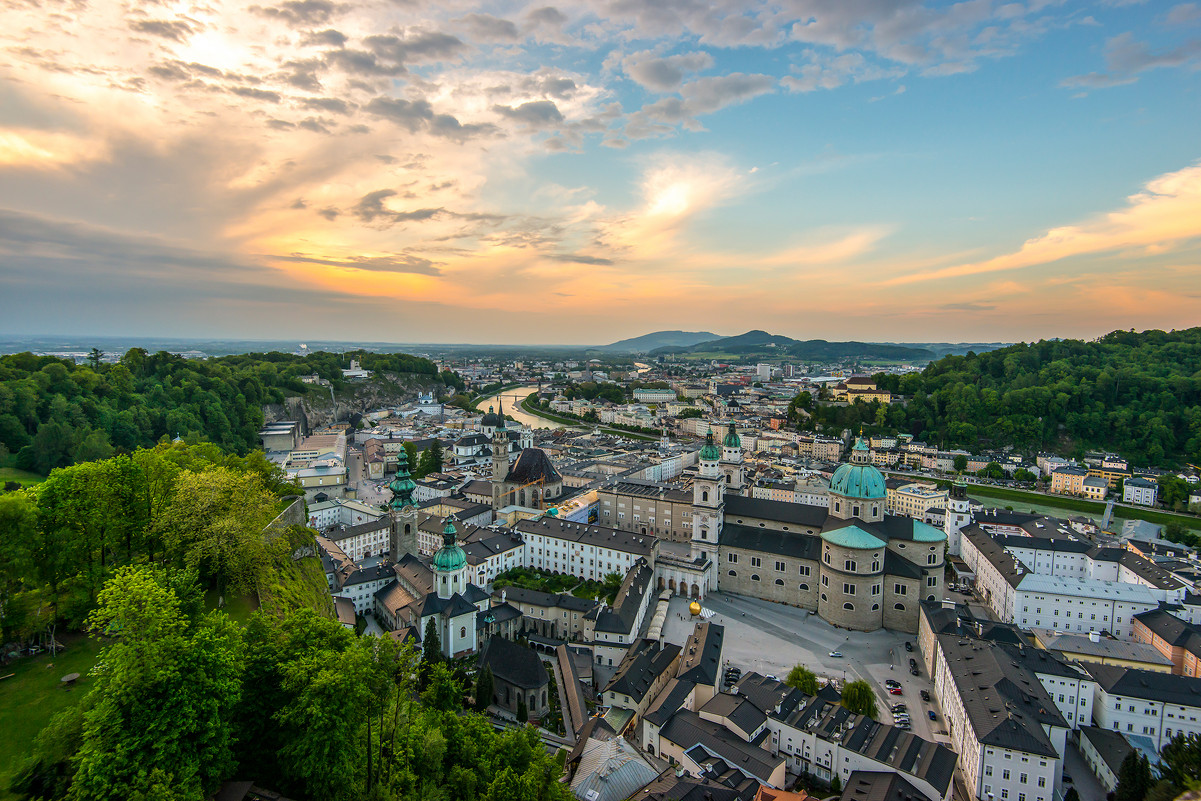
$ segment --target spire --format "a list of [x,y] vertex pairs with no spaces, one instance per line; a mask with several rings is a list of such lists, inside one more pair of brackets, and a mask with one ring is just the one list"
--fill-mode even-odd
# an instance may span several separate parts
[[443,541],[443,547],[447,548],[451,548],[455,546],[457,537],[457,531],[453,523],[452,519],[448,517],[442,533]]
[[394,510],[400,510],[417,504],[412,497],[416,487],[410,476],[407,453],[403,445],[397,455],[397,468],[395,477],[389,485],[393,497],[389,506]]

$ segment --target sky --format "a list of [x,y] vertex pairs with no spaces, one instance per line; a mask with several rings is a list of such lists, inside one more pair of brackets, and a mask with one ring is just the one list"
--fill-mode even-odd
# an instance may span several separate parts
[[1184,328],[1201,322],[1201,2],[923,2],[919,0],[585,0],[483,3],[458,0],[268,0],[241,2],[0,0],[0,333],[598,345],[664,328],[735,334],[754,328],[800,338],[900,341],[1027,341],[1047,337],[1094,337],[1115,329]]

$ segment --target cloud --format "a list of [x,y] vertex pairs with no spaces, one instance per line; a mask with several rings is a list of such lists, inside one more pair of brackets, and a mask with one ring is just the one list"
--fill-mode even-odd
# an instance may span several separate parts
[[[1201,58],[1201,38],[1190,39],[1174,47],[1163,49],[1153,49],[1147,42],[1136,40],[1131,32],[1126,32],[1107,40],[1105,47],[1105,57],[1108,73],[1095,72],[1068,77],[1059,84],[1068,88],[1105,88],[1129,84],[1138,80],[1138,74],[1152,69],[1188,66],[1196,64]],[[1186,16],[1190,12],[1186,10],[1179,16]]]
[[428,123],[433,118],[433,109],[429,102],[425,100],[409,101],[404,99],[380,96],[371,100],[364,108],[367,112],[377,116],[386,118],[414,132]]
[[183,20],[134,20],[129,23],[130,28],[135,31],[152,35],[178,42],[184,42],[194,31],[193,25]]
[[979,313],[997,310],[996,304],[986,304],[971,302],[955,302],[951,303],[941,304],[938,308],[942,310],[973,313]]
[[327,0],[288,0],[277,6],[251,6],[251,10],[266,17],[277,18],[294,27],[305,25],[318,25],[326,23],[345,8],[341,5]]
[[340,98],[322,97],[318,98],[305,98],[300,103],[306,108],[321,110],[342,115],[346,115],[352,112],[353,107],[346,101]]
[[546,257],[551,260],[562,263],[571,263],[598,266],[610,266],[615,263],[612,259],[581,254],[551,254]]
[[376,56],[399,63],[418,63],[442,61],[456,57],[468,47],[455,36],[439,32],[419,31],[411,36],[401,37],[393,35],[375,35],[366,37],[363,42]]
[[681,125],[688,129],[699,130],[700,125],[696,118],[773,91],[775,80],[769,75],[732,73],[727,75],[701,78],[682,85],[679,90],[680,97],[668,96],[643,107],[631,115],[624,130],[625,135],[635,139],[667,134],[674,130],[674,126]]
[[1046,265],[1077,256],[1138,251],[1148,254],[1163,253],[1194,239],[1201,238],[1201,162],[1181,170],[1156,177],[1147,183],[1142,191],[1130,196],[1126,207],[1080,224],[1055,228],[1040,236],[1027,240],[1017,251],[987,260],[899,276],[883,283],[889,285],[946,279]]
[[508,42],[516,41],[520,36],[517,25],[511,21],[503,19],[487,14],[473,13],[456,21],[463,29],[469,38],[476,41],[491,42],[503,41]]
[[327,29],[322,31],[309,33],[302,40],[302,44],[307,45],[326,45],[336,47],[341,47],[348,41],[348,37],[339,31],[332,29]]
[[1132,76],[1119,76],[1096,72],[1072,76],[1061,80],[1060,86],[1066,88],[1096,89],[1107,88],[1135,83],[1139,78]]
[[337,260],[313,257],[300,253],[265,257],[275,260],[297,263],[303,263],[379,272],[407,273],[437,276],[442,272],[428,259],[411,255],[365,256],[356,256],[343,260]]
[[385,189],[372,192],[362,197],[351,211],[363,222],[373,222],[380,220],[393,224],[403,222],[430,220],[436,216],[446,212],[441,208],[425,208],[400,212],[394,211],[385,207],[384,201],[399,194],[394,190]]
[[1195,3],[1181,3],[1173,7],[1164,17],[1163,23],[1170,27],[1175,27],[1194,24],[1201,21],[1201,6]]
[[546,100],[526,102],[516,107],[497,105],[493,106],[493,110],[505,117],[532,127],[541,128],[554,126],[563,121],[563,116],[554,102]]
[[626,56],[622,61],[622,66],[627,75],[645,88],[659,92],[673,91],[679,88],[686,75],[707,69],[715,65],[712,57],[708,52],[699,51],[663,57],[659,57],[648,50]]

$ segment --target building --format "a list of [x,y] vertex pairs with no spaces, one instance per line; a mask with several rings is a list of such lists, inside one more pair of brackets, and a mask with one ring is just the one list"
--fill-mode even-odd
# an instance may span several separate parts
[[1158,484],[1142,477],[1132,477],[1124,480],[1122,497],[1123,503],[1150,506],[1157,505]]
[[[1047,629],[1033,629],[1031,633],[1035,646],[1052,652],[1062,659],[1083,662],[1090,662],[1136,668],[1158,672],[1173,672],[1173,662],[1153,646],[1139,640],[1136,632],[1134,642],[1117,640],[1102,636],[1095,631],[1082,635]],[[1135,616],[1137,630],[1139,616]]]
[[1116,666],[1086,663],[1084,667],[1097,683],[1098,687],[1093,717],[1097,727],[1131,736],[1144,736],[1151,740],[1155,751],[1159,751],[1176,735],[1201,734],[1201,678],[1166,674]]
[[1051,484],[1050,491],[1054,493],[1074,495],[1085,495],[1084,481],[1088,476],[1087,470],[1073,466],[1064,466],[1055,469],[1051,474]]
[[[1157,608],[1134,616],[1132,636],[1135,643],[1148,645],[1169,664],[1169,673],[1197,678],[1201,673],[1201,629],[1162,608]],[[1142,665],[1126,665],[1132,667],[1148,668]]]
[[988,801],[1001,798],[1013,801],[1053,801],[1062,780],[1062,759],[1070,727],[1039,680],[999,644],[961,637],[956,634],[935,635],[934,669],[932,676],[952,745],[959,755],[959,767],[972,798]]
[[530,718],[541,719],[549,712],[549,671],[535,651],[500,637],[491,637],[483,646],[479,659],[479,669],[490,669],[493,677],[493,695],[491,703],[517,716],[519,707],[523,702]]
[[946,508],[948,500],[948,491],[938,489],[934,485],[921,483],[904,483],[894,487],[888,487],[886,507],[889,513],[913,518],[919,520],[925,520],[930,509],[934,507]]
[[669,389],[639,388],[633,390],[633,397],[636,402],[643,403],[667,403],[677,400],[676,390]]

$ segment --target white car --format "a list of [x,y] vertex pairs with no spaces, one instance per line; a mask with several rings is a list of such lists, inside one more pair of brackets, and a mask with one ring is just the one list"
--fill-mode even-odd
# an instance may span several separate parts
[[841,658],[843,655],[838,651],[832,651],[827,655],[830,657],[837,658]]

